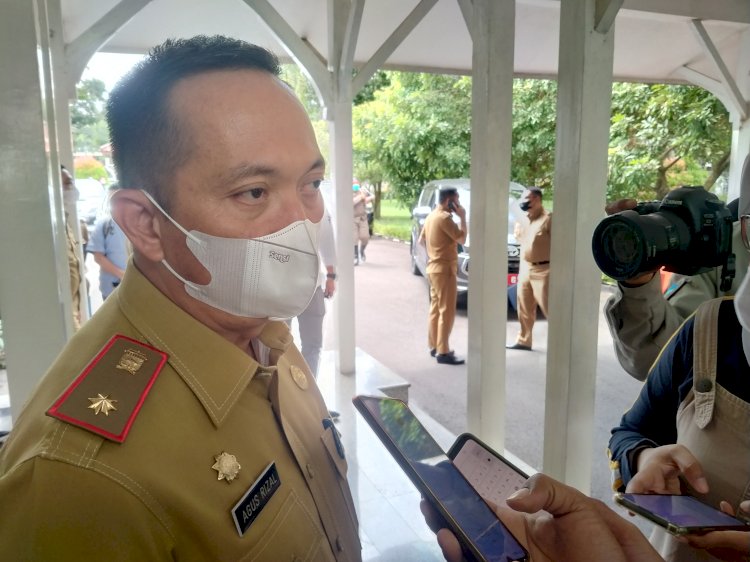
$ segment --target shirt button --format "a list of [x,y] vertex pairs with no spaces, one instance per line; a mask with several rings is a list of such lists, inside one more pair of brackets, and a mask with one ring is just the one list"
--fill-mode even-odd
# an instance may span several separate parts
[[309,463],[307,463],[306,466],[306,470],[308,475],[310,479],[313,479],[314,477],[314,471],[312,465]]

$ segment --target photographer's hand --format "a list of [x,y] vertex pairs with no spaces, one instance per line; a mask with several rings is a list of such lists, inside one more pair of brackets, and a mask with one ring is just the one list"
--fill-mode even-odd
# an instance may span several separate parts
[[[750,531],[716,531],[701,535],[687,535],[683,540],[695,548],[704,549],[717,558],[728,561],[747,561],[750,550]],[[722,501],[720,507],[722,512],[735,516],[734,510],[728,502]],[[750,501],[744,501],[739,508],[746,513],[750,513]]]
[[605,205],[605,211],[607,215],[611,215],[627,210],[631,210],[637,206],[637,200],[633,199],[620,199],[613,202],[610,202]]

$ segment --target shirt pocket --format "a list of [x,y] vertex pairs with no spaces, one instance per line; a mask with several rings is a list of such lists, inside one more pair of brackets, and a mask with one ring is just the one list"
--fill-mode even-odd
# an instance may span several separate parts
[[310,561],[331,561],[335,560],[327,543],[327,538],[313,516],[301,501],[295,490],[292,488],[269,524],[256,536],[252,534],[252,527],[241,540],[247,541],[248,546],[252,546],[250,552],[241,560],[252,561],[266,561],[270,560],[283,562]]

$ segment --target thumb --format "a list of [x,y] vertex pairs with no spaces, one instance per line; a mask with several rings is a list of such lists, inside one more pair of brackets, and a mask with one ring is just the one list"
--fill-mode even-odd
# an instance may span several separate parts
[[527,513],[535,513],[540,510],[544,510],[553,515],[558,516],[576,511],[584,507],[587,498],[577,490],[559,482],[543,474],[539,473],[531,477],[526,483],[525,487],[518,491],[507,499],[507,504],[515,510]]

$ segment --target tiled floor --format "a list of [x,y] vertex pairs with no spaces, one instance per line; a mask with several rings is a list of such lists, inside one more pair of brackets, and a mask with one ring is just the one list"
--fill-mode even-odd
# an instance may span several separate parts
[[[362,351],[357,351],[357,376],[338,375],[335,371],[333,352],[322,352],[319,384],[330,408],[342,413],[337,425],[347,452],[350,484],[359,515],[363,560],[369,562],[428,562],[444,560],[433,534],[426,525],[419,509],[420,495],[385,449],[364,420],[355,411],[350,399],[356,394],[377,394],[377,385],[393,382],[387,369]],[[413,409],[430,432],[446,450],[455,437],[412,404]],[[11,428],[7,378],[5,371],[0,371],[0,431],[7,431]]]

